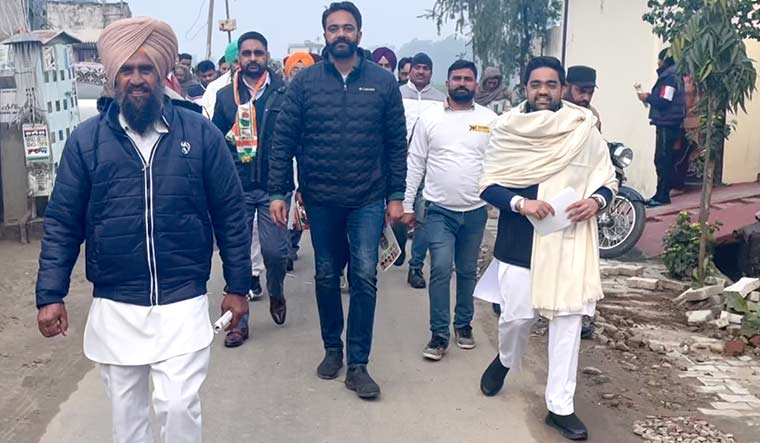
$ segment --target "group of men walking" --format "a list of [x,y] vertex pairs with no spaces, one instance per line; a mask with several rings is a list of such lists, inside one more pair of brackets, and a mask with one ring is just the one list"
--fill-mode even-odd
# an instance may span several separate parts
[[[378,398],[381,389],[368,372],[377,294],[378,249],[384,226],[392,224],[403,246],[409,228],[415,229],[408,279],[413,287],[426,287],[421,263],[430,251],[430,338],[422,353],[429,360],[442,360],[451,340],[450,279],[456,273],[453,339],[461,350],[476,347],[472,326],[474,295],[499,305],[499,353],[482,374],[481,389],[488,397],[500,391],[508,371],[518,368],[532,323],[540,315],[550,319],[549,371],[546,422],[574,441],[587,438],[587,429],[574,413],[573,401],[582,316],[592,314],[601,293],[595,215],[611,201],[618,185],[593,112],[561,99],[567,81],[560,61],[544,56],[531,61],[522,79],[528,101],[512,109],[499,72],[489,71],[482,83],[475,63],[460,59],[448,67],[445,95],[430,86],[433,61],[423,53],[397,64],[393,53],[379,52],[370,61],[361,47],[362,15],[352,2],[331,3],[321,18],[326,44],[322,62],[296,57],[289,61],[284,80],[269,68],[268,40],[257,31],[243,34],[227,57],[232,70],[207,86],[202,106],[169,98],[164,81],[172,70],[177,52],[177,37],[167,24],[150,18],[123,19],[107,27],[97,44],[115,96],[100,116],[84,122],[68,139],[46,217],[36,295],[40,331],[47,338],[66,333],[68,322],[63,302],[82,241],[86,243],[87,276],[94,286],[94,299],[87,321],[84,346],[87,357],[99,364],[112,406],[115,442],[151,442],[149,407],[156,408],[162,441],[201,442],[200,388],[206,376],[212,335],[206,290],[216,238],[226,284],[221,310],[233,314],[224,345],[237,347],[249,337],[249,299],[262,291],[251,261],[253,241],[258,237],[265,270],[270,314],[275,323],[284,324],[287,312],[285,277],[293,256],[292,200],[306,208],[315,258],[316,298],[325,353],[315,370],[319,378],[336,379],[346,363],[345,386],[364,399]],[[494,262],[478,285],[477,266],[489,203],[501,212]],[[538,236],[532,224],[565,210],[572,224],[564,230]],[[555,208],[548,202],[569,187],[578,198],[571,206]],[[349,306],[346,322],[341,294],[341,276],[348,267]],[[388,70],[408,68],[408,82],[401,84]]]

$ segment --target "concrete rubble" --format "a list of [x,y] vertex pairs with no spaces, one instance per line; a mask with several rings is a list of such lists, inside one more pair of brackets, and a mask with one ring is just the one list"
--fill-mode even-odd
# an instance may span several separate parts
[[649,416],[644,420],[636,421],[633,426],[633,432],[647,442],[670,443],[736,443],[734,436],[720,431],[713,425],[702,419],[690,417],[665,417]]

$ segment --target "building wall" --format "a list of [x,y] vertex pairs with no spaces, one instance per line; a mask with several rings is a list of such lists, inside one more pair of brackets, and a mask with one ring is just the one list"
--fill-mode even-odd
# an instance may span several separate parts
[[[647,197],[653,195],[656,187],[656,175],[653,164],[655,144],[655,130],[649,125],[648,111],[638,99],[633,86],[639,82],[646,91],[650,90],[656,79],[656,61],[661,45],[658,38],[652,34],[650,26],[641,19],[646,10],[646,0],[568,0],[569,4],[566,62],[566,66],[579,65],[591,66],[597,70],[598,88],[593,99],[593,104],[601,115],[604,137],[609,140],[622,142],[633,149],[635,156],[633,164],[627,171],[630,185]],[[561,57],[562,31],[558,29],[553,32],[548,50],[551,55]]]
[[109,24],[119,19],[131,16],[129,8],[125,2],[123,6],[119,3],[77,3],[62,1],[48,1],[47,6],[47,16],[48,26],[52,29],[78,30],[103,29]]
[[[756,91],[754,99],[749,102],[746,107],[747,113],[742,112],[732,117],[737,123],[736,131],[731,136],[724,147],[723,182],[729,184],[757,181],[760,173],[760,98]],[[748,54],[755,62],[756,69],[760,70],[760,42],[754,41],[746,41]],[[760,76],[757,86],[760,90]]]

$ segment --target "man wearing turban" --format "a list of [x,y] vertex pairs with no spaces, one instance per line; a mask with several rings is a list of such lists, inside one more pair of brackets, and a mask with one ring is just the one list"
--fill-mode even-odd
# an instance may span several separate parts
[[208,312],[207,284],[216,237],[223,263],[226,291],[221,310],[232,314],[231,327],[236,327],[249,308],[244,295],[249,288],[250,234],[246,229],[241,186],[224,140],[212,123],[196,112],[175,105],[165,94],[163,80],[176,63],[177,39],[167,23],[144,17],[115,21],[104,30],[97,44],[114,99],[101,114],[81,124],[67,139],[45,221],[36,292],[39,331],[46,337],[66,335],[68,323],[64,299],[69,290],[70,274],[80,252],[80,244],[85,241],[87,278],[94,284],[93,299],[84,333],[84,354],[98,364],[112,405],[113,442],[153,442],[150,421],[151,402],[159,423],[161,442],[202,442],[200,388],[206,377],[213,334]]
[[208,85],[202,99],[203,112],[209,119],[213,119],[213,115],[216,103],[217,93],[223,88],[232,83],[232,77],[239,68],[237,60],[238,56],[238,45],[236,40],[228,45],[226,49],[224,58],[230,69]]
[[372,60],[391,73],[395,71],[397,64],[397,59],[396,54],[389,48],[385,47],[381,47],[376,49],[372,52]]
[[316,64],[311,54],[304,52],[295,52],[284,59],[284,72],[286,81],[290,81],[302,70]]

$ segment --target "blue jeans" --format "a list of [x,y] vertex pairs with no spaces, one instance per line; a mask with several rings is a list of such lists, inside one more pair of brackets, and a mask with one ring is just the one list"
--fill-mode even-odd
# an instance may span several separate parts
[[289,258],[294,261],[298,259],[298,252],[300,249],[300,243],[302,236],[302,232],[292,228],[289,232],[290,249],[290,253]]
[[426,236],[424,227],[426,222],[425,209],[426,202],[422,196],[422,188],[420,188],[415,200],[414,207],[417,224],[415,228],[412,241],[411,256],[409,263],[410,270],[421,270],[424,265],[424,261],[429,248],[429,241]]
[[430,308],[430,329],[432,333],[446,338],[450,338],[450,283],[453,263],[456,269],[456,299],[454,327],[458,329],[469,326],[473,317],[473,294],[477,281],[477,267],[480,250],[488,215],[486,207],[466,212],[457,212],[448,210],[435,204],[430,204],[427,211],[425,228],[430,242],[431,272],[429,288]]
[[[284,297],[284,283],[287,266],[287,262],[290,252],[290,237],[287,229],[276,226],[270,216],[270,198],[267,192],[258,189],[244,193],[247,220],[248,232],[253,233],[254,216],[258,215],[258,232],[264,264],[266,269],[266,285],[270,297]],[[248,328],[249,314],[241,319],[240,329]],[[286,202],[291,200],[288,195]]]
[[326,350],[343,350],[342,334],[344,327],[344,317],[340,286],[340,278],[344,268],[350,259],[348,275],[350,289],[347,334],[347,365],[367,365],[369,358],[372,341],[377,288],[377,268],[380,242],[385,218],[385,202],[380,200],[359,208],[312,206],[306,208],[311,230],[311,238],[314,250],[316,275],[315,281],[317,302],[323,342]]

